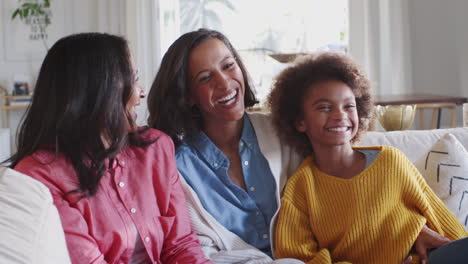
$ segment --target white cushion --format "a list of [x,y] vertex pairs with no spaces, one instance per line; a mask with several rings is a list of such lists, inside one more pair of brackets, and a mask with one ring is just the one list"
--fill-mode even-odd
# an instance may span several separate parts
[[449,133],[443,137],[431,147],[429,151],[415,163],[416,166],[426,180],[429,185],[444,203],[455,215],[464,226],[467,227],[468,207],[468,153],[455,136]]
[[35,263],[70,263],[64,233],[58,212],[53,203],[52,197],[47,187],[38,181],[28,176],[4,167],[0,167],[0,263],[13,263],[17,264],[22,263],[28,264]]
[[357,145],[362,146],[389,145],[397,148],[400,150],[413,162],[418,160],[428,152],[432,145],[433,145],[442,137],[449,132],[458,139],[467,150],[468,148],[468,127],[461,127],[459,128],[438,129],[432,130],[410,130],[402,131],[380,132],[371,131],[366,133]]

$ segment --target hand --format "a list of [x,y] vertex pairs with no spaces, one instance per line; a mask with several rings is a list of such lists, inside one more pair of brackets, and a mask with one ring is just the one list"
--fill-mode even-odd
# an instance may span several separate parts
[[412,260],[412,257],[410,256],[408,256],[407,259],[406,259],[401,263],[404,264],[411,264]]
[[[422,264],[426,264],[428,256],[427,255],[427,250],[433,248],[437,248],[446,244],[450,242],[449,239],[441,235],[424,225],[416,240],[414,244],[414,248],[418,255]],[[405,259],[405,263],[407,263]]]

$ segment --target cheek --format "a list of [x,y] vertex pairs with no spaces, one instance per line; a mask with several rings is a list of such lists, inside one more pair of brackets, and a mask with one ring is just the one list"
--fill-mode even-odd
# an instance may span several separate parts
[[201,106],[202,105],[208,101],[209,101],[210,96],[209,87],[206,85],[199,85],[197,86],[192,88],[190,94],[190,102],[193,106],[193,104]]

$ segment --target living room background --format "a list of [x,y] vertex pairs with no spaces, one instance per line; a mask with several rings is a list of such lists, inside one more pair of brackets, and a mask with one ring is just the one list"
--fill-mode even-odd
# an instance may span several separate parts
[[[434,0],[353,0],[345,1],[349,15],[347,33],[343,39],[347,44],[347,51],[365,68],[375,85],[376,92],[380,94],[390,94],[410,92],[468,96],[468,49],[468,33],[465,29],[468,19],[464,12],[468,7],[468,2],[461,0],[444,1]],[[107,32],[126,36],[132,47],[135,59],[142,76],[142,82],[148,90],[158,68],[161,57],[167,47],[183,30],[177,30],[177,7],[188,5],[187,0],[101,0],[97,1],[91,0],[51,0],[51,4],[59,11],[54,12],[55,25],[64,25],[60,27],[51,28],[50,36],[61,36],[84,31],[94,31]],[[24,53],[22,57],[11,57],[11,45],[6,45],[16,37],[9,28],[12,24],[11,17],[12,8],[18,5],[18,0],[3,0],[0,4],[0,19],[2,26],[0,37],[0,86],[11,90],[13,78],[16,74],[29,75],[33,84],[45,53],[44,49],[35,51],[34,56],[28,56],[26,50],[15,50],[19,54]],[[258,1],[262,7],[252,7],[253,11],[258,12],[260,18],[250,22],[252,26],[263,22],[264,17],[274,15],[274,9],[269,9],[268,2]],[[17,110],[8,112],[11,141],[13,143],[16,127],[24,111]],[[293,48],[276,51],[277,46],[269,46],[263,47],[279,52],[301,52],[305,42],[295,40],[297,51]],[[307,13],[308,6],[293,6],[298,1],[287,1],[290,5],[287,11],[294,12],[294,7],[301,13]],[[146,104],[142,104],[139,109],[139,123],[144,125],[146,118]],[[245,46],[227,33],[238,49],[252,49]],[[239,30],[248,38],[249,27],[239,25]],[[214,6],[219,5],[227,1],[212,1]],[[442,116],[442,126],[447,126],[448,121]],[[193,0],[193,4],[211,1]],[[57,39],[49,38],[49,46]],[[461,124],[461,109],[457,123]],[[300,25],[300,20],[290,23]],[[344,17],[337,17],[341,22]]]

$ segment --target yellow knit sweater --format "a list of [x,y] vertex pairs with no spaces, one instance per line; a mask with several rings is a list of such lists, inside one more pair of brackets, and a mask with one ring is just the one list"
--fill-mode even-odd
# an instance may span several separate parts
[[382,149],[372,164],[362,172],[351,179],[343,179],[325,174],[316,167],[311,156],[306,158],[288,182],[283,195],[281,209],[278,217],[275,235],[275,254],[279,259],[288,257],[300,259],[307,263],[342,263],[377,264],[384,263],[395,264],[400,263],[408,256],[413,244],[426,221],[428,226],[439,233],[453,240],[467,236],[465,229],[431,189],[411,162],[397,149],[387,146],[360,148],[362,149]]

